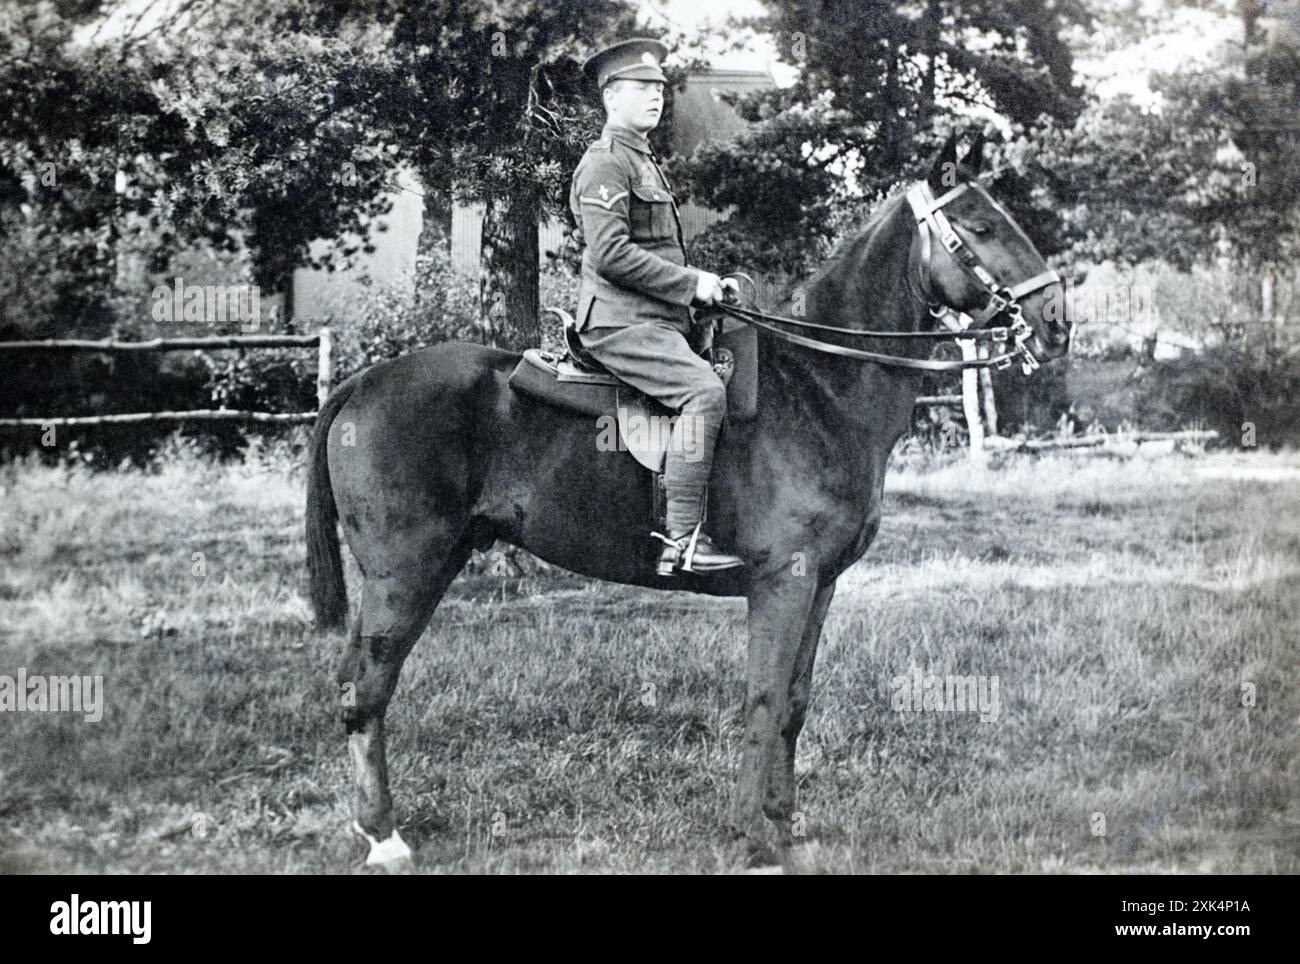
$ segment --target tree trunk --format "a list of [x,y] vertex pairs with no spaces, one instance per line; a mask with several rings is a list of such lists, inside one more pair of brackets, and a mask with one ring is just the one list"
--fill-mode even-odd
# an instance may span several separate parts
[[[922,27],[923,47],[927,62],[922,82],[922,96],[926,113],[925,122],[929,120],[935,109],[937,63],[940,33],[940,20],[942,13],[939,0],[929,0],[923,18]],[[926,125],[922,123],[917,126],[923,129]]]
[[878,118],[881,126],[881,140],[884,148],[883,159],[883,167],[887,170],[894,170],[900,155],[896,132],[897,128],[897,105],[898,101],[896,76],[897,66],[897,55],[892,52],[887,55],[885,79],[882,88],[881,102],[882,108]]
[[295,293],[295,270],[290,268],[282,284],[283,295],[281,317],[281,326],[286,333],[294,330],[294,326],[296,310]]
[[516,350],[540,345],[541,337],[539,318],[539,256],[538,219],[540,207],[536,191],[516,190],[512,195],[489,198],[486,203],[482,227],[480,277],[480,321],[482,342],[489,345]]
[[424,191],[424,200],[420,235],[417,240],[416,261],[416,282],[413,301],[418,308],[426,295],[425,286],[421,284],[423,259],[440,256],[439,247],[447,245],[447,257],[451,256],[450,246],[452,231],[452,205],[449,193],[434,186],[430,180],[422,177],[421,184]]

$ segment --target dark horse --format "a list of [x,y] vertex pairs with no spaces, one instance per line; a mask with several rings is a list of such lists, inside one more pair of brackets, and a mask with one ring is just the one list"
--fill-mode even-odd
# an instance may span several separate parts
[[[747,567],[708,576],[665,579],[654,575],[655,544],[648,537],[652,499],[645,472],[626,452],[597,450],[595,420],[519,396],[506,382],[520,355],[474,344],[447,343],[375,365],[339,386],[319,413],[308,482],[307,539],[312,601],[321,626],[340,627],[349,613],[336,521],[364,574],[360,605],[338,673],[355,784],[355,828],[371,842],[368,864],[399,865],[411,857],[395,828],[386,764],[384,720],[401,665],[473,549],[503,539],[565,569],[614,582],[748,598],[748,629],[743,755],[730,812],[730,825],[762,853],[784,844],[795,807],[794,751],[807,711],[819,635],[839,576],[862,556],[878,531],[886,463],[897,440],[908,430],[922,372],[823,353],[759,331],[759,412],[752,421],[729,425],[720,442],[709,492],[708,519],[715,540],[747,559]],[[862,232],[847,240],[806,287],[806,319],[847,328],[903,332],[933,330],[935,304],[986,317],[990,292],[946,244],[931,244],[901,193],[885,203]],[[1020,228],[982,189],[971,189],[954,198],[944,211],[971,255],[993,276],[1008,283],[1045,275],[1046,264]],[[1069,331],[1047,306],[1060,287],[1045,284],[1018,303],[1032,333],[1026,344],[1038,358],[1056,358],[1068,350]],[[979,144],[959,162],[951,139],[925,179],[935,198],[978,176]],[[925,357],[927,342],[904,341],[909,357]]]

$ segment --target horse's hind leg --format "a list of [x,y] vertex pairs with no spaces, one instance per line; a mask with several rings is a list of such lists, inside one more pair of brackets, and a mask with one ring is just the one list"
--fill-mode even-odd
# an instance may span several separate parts
[[410,859],[411,852],[396,831],[388,782],[385,742],[385,715],[404,660],[428,623],[431,614],[471,553],[469,543],[462,539],[450,552],[429,553],[423,566],[409,562],[379,575],[372,565],[363,585],[360,608],[349,645],[338,667],[338,681],[354,781],[354,828],[371,843],[366,864],[397,868]]

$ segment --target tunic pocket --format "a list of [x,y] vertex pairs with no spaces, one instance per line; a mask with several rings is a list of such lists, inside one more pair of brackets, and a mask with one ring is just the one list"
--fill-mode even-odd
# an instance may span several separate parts
[[641,241],[655,241],[676,238],[676,228],[671,195],[666,190],[648,185],[633,185],[630,206],[630,228],[632,240]]

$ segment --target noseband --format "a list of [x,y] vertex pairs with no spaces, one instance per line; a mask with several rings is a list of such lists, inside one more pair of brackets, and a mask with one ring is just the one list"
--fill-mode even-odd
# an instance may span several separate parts
[[[942,208],[970,189],[977,192],[1011,223],[1011,216],[977,184],[965,182],[936,199],[926,181],[918,182],[909,189],[906,196],[916,219],[920,241],[921,281],[932,317],[956,316],[961,313],[934,297],[931,281],[932,231],[942,245],[990,294],[984,306],[971,315],[971,325],[954,331],[903,332],[862,330],[823,325],[723,302],[716,309],[751,326],[765,330],[784,341],[825,353],[893,366],[932,371],[948,371],[985,368],[1007,369],[1014,360],[1019,360],[1026,375],[1041,367],[1027,343],[1034,333],[1023,317],[1019,299],[1061,280],[1057,272],[1050,269],[1010,287],[1000,285],[975,252],[956,234]],[[989,358],[975,358],[949,361],[912,358],[860,350],[799,335],[774,327],[771,322],[840,335],[875,338],[941,339],[984,341],[1013,347]],[[1012,320],[1008,326],[981,327],[1004,313]]]

